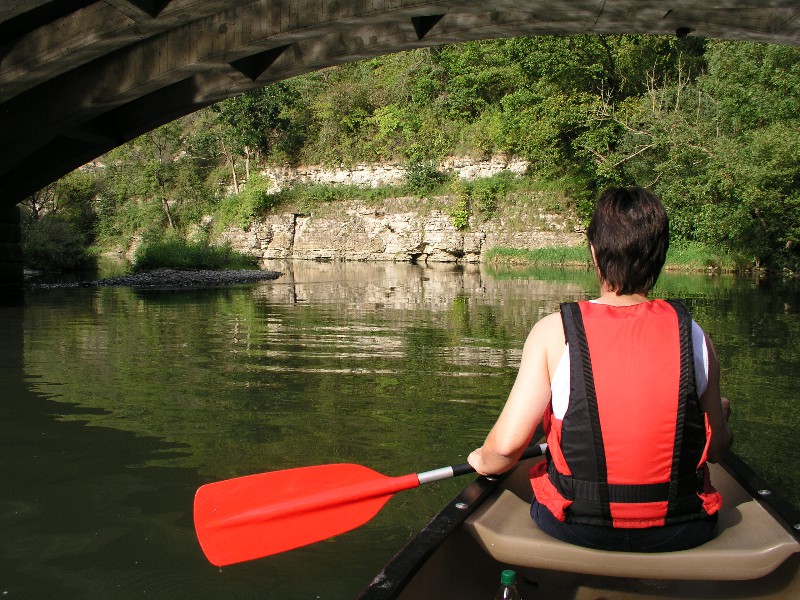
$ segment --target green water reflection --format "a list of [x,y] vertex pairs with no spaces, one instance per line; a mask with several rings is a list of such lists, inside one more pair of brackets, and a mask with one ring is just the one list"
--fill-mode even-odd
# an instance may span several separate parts
[[[254,472],[330,462],[354,462],[397,475],[463,461],[491,425],[512,383],[525,337],[532,324],[566,300],[590,297],[598,290],[590,272],[540,269],[524,273],[482,271],[475,267],[354,264],[287,263],[274,266],[286,274],[274,282],[220,289],[184,291],[78,288],[28,291],[24,312],[3,312],[3,394],[0,517],[3,564],[0,592],[26,597],[352,598],[406,539],[466,482],[452,481],[398,494],[373,521],[356,531],[302,550],[218,571],[205,562],[193,537],[190,509],[194,489],[204,482]],[[798,301],[796,285],[716,276],[664,274],[657,295],[685,298],[698,321],[712,334],[722,358],[724,392],[733,399],[737,451],[796,502],[800,501],[800,480],[794,467],[800,455],[792,435],[798,425]]]

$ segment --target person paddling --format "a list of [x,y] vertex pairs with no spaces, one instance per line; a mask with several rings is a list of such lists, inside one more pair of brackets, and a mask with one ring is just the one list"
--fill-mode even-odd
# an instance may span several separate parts
[[720,395],[719,361],[712,342],[679,301],[651,300],[649,295],[663,267],[669,243],[668,217],[658,197],[641,187],[608,188],[599,197],[586,235],[601,287],[600,298],[590,301],[562,304],[561,310],[538,321],[525,341],[520,368],[506,404],[482,446],[471,452],[467,461],[479,474],[499,474],[513,467],[530,442],[537,424],[542,423],[548,442],[547,459],[531,469],[534,496],[530,514],[542,531],[562,541],[598,549],[648,552],[671,551],[697,546],[713,537],[721,498],[710,483],[706,461],[720,461],[734,440],[727,422],[731,403]]

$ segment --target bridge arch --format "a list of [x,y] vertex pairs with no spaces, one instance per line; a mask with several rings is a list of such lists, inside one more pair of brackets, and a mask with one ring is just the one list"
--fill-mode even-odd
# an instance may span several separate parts
[[496,0],[490,3],[472,0],[13,0],[0,5],[0,188],[0,281],[21,282],[21,255],[7,246],[18,246],[18,224],[13,223],[16,204],[30,194],[81,165],[155,127],[226,98],[286,78],[346,62],[409,49],[478,39],[555,34],[615,34],[632,33],[690,35],[800,45],[800,7],[795,0],[718,0],[710,5],[680,0]]

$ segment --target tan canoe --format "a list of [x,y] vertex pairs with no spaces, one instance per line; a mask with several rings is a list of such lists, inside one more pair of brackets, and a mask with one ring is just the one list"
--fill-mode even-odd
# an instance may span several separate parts
[[800,511],[782,500],[733,453],[724,465],[712,465],[712,482],[723,495],[724,505],[720,515],[718,536],[702,546],[690,550],[665,553],[629,553],[592,550],[560,542],[539,531],[529,515],[531,492],[526,473],[535,459],[521,464],[510,476],[497,481],[479,477],[421,531],[383,570],[360,596],[362,600],[390,599],[415,600],[435,599],[489,600],[498,586],[500,572],[508,567],[517,571],[519,590],[523,599],[572,600],[689,599],[763,599],[800,600]]

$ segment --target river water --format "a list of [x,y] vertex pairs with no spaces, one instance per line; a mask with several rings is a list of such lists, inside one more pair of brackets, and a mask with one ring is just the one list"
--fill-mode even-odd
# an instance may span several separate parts
[[[525,272],[496,272],[474,266],[303,262],[269,265],[285,274],[275,281],[217,289],[157,291],[84,287],[28,290],[24,308],[0,310],[0,478],[0,596],[12,598],[175,598],[344,599],[356,596],[388,558],[466,482],[465,477],[397,494],[375,518],[357,530],[302,549],[219,570],[205,561],[194,535],[191,512],[194,490],[203,483],[251,473],[334,462],[360,463],[390,476],[462,462],[491,426],[513,382],[525,336],[533,324],[563,301],[588,298],[598,293],[592,274],[581,270],[538,269]],[[664,274],[656,295],[684,298],[697,319],[713,337],[721,357],[724,394],[732,397],[735,449],[781,492],[800,503],[798,432],[800,373],[800,297],[795,283],[718,276]]]

